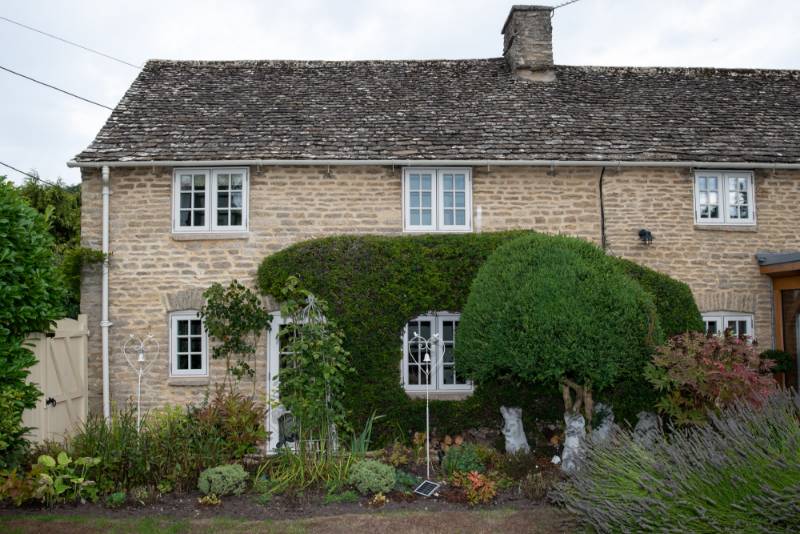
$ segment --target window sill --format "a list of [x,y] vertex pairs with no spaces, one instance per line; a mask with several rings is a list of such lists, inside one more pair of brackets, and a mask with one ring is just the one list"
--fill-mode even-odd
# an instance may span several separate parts
[[740,225],[730,224],[700,224],[694,223],[694,230],[707,231],[738,232],[757,232],[757,225],[755,224]]
[[404,228],[402,233],[411,234],[460,234],[473,233],[473,228],[463,229],[414,229]]
[[210,382],[210,378],[207,376],[169,376],[167,383],[170,386],[207,386]]
[[250,232],[244,231],[246,232],[204,232],[192,233],[188,232],[184,233],[178,232],[171,232],[171,238],[175,241],[215,240],[247,240],[250,236]]
[[[473,390],[432,390],[429,394],[431,400],[439,400],[456,401],[465,400],[473,394]],[[408,397],[412,399],[424,399],[426,395],[425,391],[413,390],[405,390]]]

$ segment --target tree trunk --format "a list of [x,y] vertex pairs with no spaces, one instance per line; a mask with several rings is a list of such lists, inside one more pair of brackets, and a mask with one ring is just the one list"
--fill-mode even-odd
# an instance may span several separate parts
[[[594,403],[591,390],[591,385],[582,386],[567,378],[563,378],[561,382],[563,398],[566,412],[578,413],[582,411],[586,422],[587,430],[591,431],[592,416],[594,408]],[[575,392],[575,399],[573,400],[572,390]]]
[[594,404],[591,390],[590,385],[586,385],[584,389],[584,411],[587,431],[591,432],[592,428],[592,417],[594,408]]

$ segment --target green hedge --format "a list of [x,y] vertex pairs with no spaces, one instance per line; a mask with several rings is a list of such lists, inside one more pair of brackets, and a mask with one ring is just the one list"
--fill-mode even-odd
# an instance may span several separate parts
[[[258,270],[258,281],[261,292],[278,298],[287,276],[296,275],[304,287],[328,301],[336,321],[345,333],[345,348],[351,353],[358,378],[347,384],[345,406],[352,412],[354,425],[358,427],[374,409],[387,416],[376,423],[375,436],[385,440],[422,430],[424,423],[424,401],[408,399],[400,382],[400,363],[402,356],[401,332],[408,321],[428,311],[462,311],[475,275],[488,256],[501,244],[529,232],[516,231],[499,233],[405,236],[344,236],[316,239],[296,244],[266,258]],[[498,406],[511,403],[522,407],[526,425],[531,429],[535,419],[557,420],[564,408],[557,390],[549,388],[529,388],[522,391],[484,384],[466,401],[433,401],[431,408],[432,425],[439,433],[452,433],[479,426],[498,427],[501,423]]]
[[698,308],[688,285],[664,274],[645,267],[626,259],[616,258],[626,273],[637,281],[652,297],[656,306],[660,325],[665,334],[669,337],[691,331],[704,331],[704,325],[701,314]]

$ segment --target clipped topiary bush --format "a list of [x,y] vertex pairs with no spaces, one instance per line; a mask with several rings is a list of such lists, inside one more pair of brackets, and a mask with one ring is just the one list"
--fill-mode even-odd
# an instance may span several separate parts
[[582,403],[587,421],[591,421],[593,392],[603,392],[624,378],[641,376],[655,345],[663,339],[652,297],[635,281],[622,270],[620,264],[594,245],[576,238],[531,234],[516,239],[499,247],[479,270],[463,312],[455,350],[461,370],[479,383],[501,381],[523,387],[529,384],[562,385],[566,410],[573,410],[570,389],[576,392],[575,409]]
[[198,481],[198,488],[203,494],[208,495],[212,494],[217,496],[232,495],[238,495],[244,492],[249,475],[240,464],[228,464],[207,469],[201,472]]
[[481,459],[477,448],[474,444],[465,443],[463,444],[449,447],[442,461],[442,468],[445,474],[449,476],[457,472],[462,473],[477,472],[481,473],[486,469]]
[[375,460],[362,460],[357,462],[351,467],[349,481],[361,494],[365,495],[373,493],[385,493],[391,491],[394,487],[396,483],[396,479],[395,468],[389,465],[384,464]]

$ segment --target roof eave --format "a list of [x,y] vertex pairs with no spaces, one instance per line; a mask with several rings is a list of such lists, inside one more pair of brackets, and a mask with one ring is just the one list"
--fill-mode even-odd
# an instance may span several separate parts
[[136,167],[166,166],[171,167],[228,166],[317,166],[360,166],[364,165],[421,166],[446,166],[455,165],[478,166],[536,166],[559,167],[666,167],[732,169],[800,169],[800,162],[733,162],[717,161],[623,160],[549,160],[467,159],[351,159],[227,159],[223,160],[130,160],[86,161],[72,160],[66,163],[71,168]]

